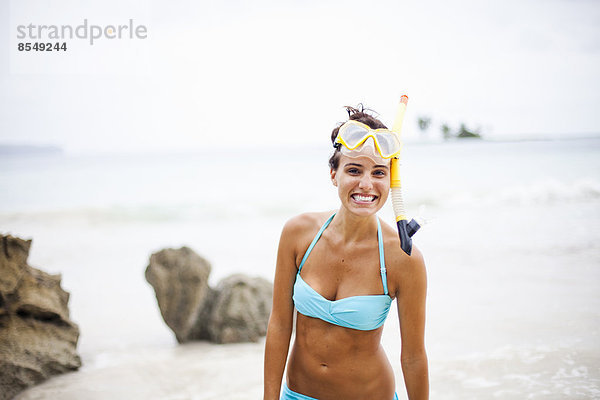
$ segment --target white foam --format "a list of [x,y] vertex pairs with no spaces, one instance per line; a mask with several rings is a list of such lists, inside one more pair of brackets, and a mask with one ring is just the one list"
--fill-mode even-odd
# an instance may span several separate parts
[[522,205],[556,204],[580,202],[596,202],[600,200],[600,181],[590,178],[577,179],[571,182],[560,181],[556,179],[545,178],[536,182],[526,185],[517,185],[501,188],[495,188],[486,192],[471,192],[467,191],[451,194],[445,204],[453,206],[486,207],[500,206],[511,207]]

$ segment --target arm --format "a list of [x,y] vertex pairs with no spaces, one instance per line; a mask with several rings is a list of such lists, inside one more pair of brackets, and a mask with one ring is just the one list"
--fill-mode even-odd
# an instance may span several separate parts
[[429,399],[428,362],[424,342],[425,320],[426,309],[425,305],[427,284],[426,272],[423,257],[418,249],[413,248],[413,253],[410,258],[402,260],[401,274],[397,294],[397,301],[401,335],[401,363],[408,396],[410,400]]
[[273,306],[268,325],[265,348],[264,365],[264,400],[279,400],[282,380],[288,353],[293,324],[293,315],[294,307],[292,299],[293,287],[297,270],[295,258],[294,238],[297,239],[298,223],[292,218],[284,227],[280,239],[277,257],[273,296]]

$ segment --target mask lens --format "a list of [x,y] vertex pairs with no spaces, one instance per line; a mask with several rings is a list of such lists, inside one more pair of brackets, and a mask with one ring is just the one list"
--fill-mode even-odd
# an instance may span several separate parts
[[380,148],[382,157],[390,157],[400,150],[400,144],[396,137],[393,133],[389,132],[390,133],[379,133],[375,136],[377,136],[377,142]]
[[350,124],[345,125],[343,130],[340,134],[345,143],[351,148],[358,146],[365,138],[368,135],[369,131],[363,127],[358,125]]

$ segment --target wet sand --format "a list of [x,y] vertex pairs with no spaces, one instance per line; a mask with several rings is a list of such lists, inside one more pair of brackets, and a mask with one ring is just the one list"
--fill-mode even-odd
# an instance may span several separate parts
[[200,342],[163,349],[150,349],[124,354],[104,354],[105,364],[99,359],[94,367],[84,367],[79,371],[55,377],[18,395],[15,400],[39,400],[43,399],[80,400],[122,399],[137,400],[211,400],[224,399],[241,400],[262,398],[262,375],[263,343],[249,344],[217,345]]

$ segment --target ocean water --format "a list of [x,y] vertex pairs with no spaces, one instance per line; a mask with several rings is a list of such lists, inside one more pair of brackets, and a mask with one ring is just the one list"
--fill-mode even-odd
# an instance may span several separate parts
[[[21,399],[70,398],[97,398],[248,399],[261,397],[263,343],[226,346],[197,343],[179,347],[160,316],[152,288],[145,282],[144,271],[151,253],[166,247],[189,246],[212,262],[211,285],[230,274],[240,272],[272,279],[278,238],[285,220],[300,212],[338,208],[337,194],[330,182],[327,168],[328,148],[313,147],[235,151],[225,157],[217,152],[158,155],[35,155],[3,156],[0,160],[0,231],[33,240],[29,264],[63,276],[63,287],[71,293],[71,315],[81,328],[79,348],[85,366],[79,372],[55,378],[22,394]],[[427,336],[432,399],[581,399],[600,398],[600,138],[566,140],[503,142],[477,141],[405,145],[402,164],[404,195],[409,215],[420,215],[427,222],[413,239],[425,255],[429,278]],[[382,339],[396,373],[398,392],[403,393],[399,356],[398,318],[391,312]],[[379,214],[389,222],[394,220],[388,204]],[[168,371],[177,371],[176,385]]]

